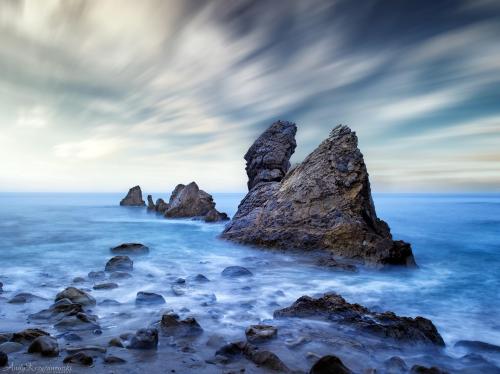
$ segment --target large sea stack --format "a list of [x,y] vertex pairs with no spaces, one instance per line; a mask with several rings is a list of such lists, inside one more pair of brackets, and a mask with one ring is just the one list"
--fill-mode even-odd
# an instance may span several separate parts
[[140,186],[131,187],[125,198],[120,201],[120,205],[123,206],[145,206],[145,202],[142,198],[142,192]]
[[239,242],[269,247],[308,249],[325,249],[337,256],[362,262],[369,266],[402,265],[411,266],[415,265],[411,248],[408,243],[393,240],[388,225],[377,217],[372,199],[368,175],[355,133],[346,126],[336,126],[330,134],[302,163],[290,170],[289,160],[295,149],[296,124],[280,121],[273,124],[258,138],[245,155],[249,192],[241,202],[233,219],[225,228],[221,237]]

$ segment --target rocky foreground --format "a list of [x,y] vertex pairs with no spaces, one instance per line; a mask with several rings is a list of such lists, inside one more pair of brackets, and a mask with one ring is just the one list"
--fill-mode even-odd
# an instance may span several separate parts
[[367,170],[362,155],[357,146],[357,136],[346,126],[336,126],[330,134],[302,163],[291,169],[289,160],[296,147],[295,137],[296,127],[295,123],[278,121],[265,131],[254,143],[245,155],[249,191],[240,204],[237,212],[222,234],[223,238],[242,243],[268,247],[310,249],[325,249],[334,256],[362,262],[366,265],[381,267],[392,265],[414,266],[415,262],[410,245],[402,241],[393,240],[389,227],[386,223],[377,217],[372,198]]

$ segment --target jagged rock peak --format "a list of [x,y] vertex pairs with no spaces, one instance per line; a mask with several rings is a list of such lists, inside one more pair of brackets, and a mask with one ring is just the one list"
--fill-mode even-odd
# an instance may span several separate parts
[[[355,132],[342,125],[334,128],[327,139],[322,142],[304,161],[287,173],[281,181],[260,181],[252,187],[240,204],[234,218],[225,228],[221,237],[244,243],[271,247],[327,250],[333,255],[363,262],[368,265],[383,266],[391,264],[411,266],[415,264],[410,244],[393,240],[388,225],[377,217],[372,199],[368,175]],[[269,131],[266,131],[250,149],[247,154],[257,154],[251,149],[258,148],[259,159],[276,159],[273,155],[268,154],[275,152],[276,147],[255,146],[266,142],[258,141]]]
[[295,123],[284,121],[277,121],[270,126],[253,144],[245,155],[246,165],[246,171],[249,179],[247,184],[249,190],[261,182],[280,181],[287,172],[290,167],[290,157],[294,152],[296,145],[295,136],[297,128]]
[[142,198],[142,192],[140,186],[135,186],[131,188],[130,189],[125,198],[121,200],[120,205],[123,206],[145,206],[145,202]]

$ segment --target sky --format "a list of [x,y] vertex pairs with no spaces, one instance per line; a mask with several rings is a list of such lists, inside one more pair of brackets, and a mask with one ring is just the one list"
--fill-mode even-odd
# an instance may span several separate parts
[[194,181],[209,192],[242,192],[247,189],[243,155],[258,135],[277,119],[293,121],[298,125],[297,148],[291,163],[301,162],[339,123],[349,125],[358,135],[360,148],[364,156],[375,192],[453,192],[500,191],[500,0],[446,1],[358,1],[280,0],[273,1],[125,0],[0,0],[0,191],[120,192],[138,184],[146,191],[171,191],[176,184]]

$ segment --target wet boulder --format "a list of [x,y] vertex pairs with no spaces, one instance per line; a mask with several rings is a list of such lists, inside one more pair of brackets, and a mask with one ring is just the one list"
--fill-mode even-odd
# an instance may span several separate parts
[[132,337],[126,348],[131,349],[156,349],[158,344],[158,330],[153,328],[149,328],[147,329],[139,329]]
[[81,277],[75,277],[72,282],[75,283],[84,283],[86,281],[85,278]]
[[238,266],[229,266],[224,269],[221,274],[222,276],[227,277],[233,278],[238,277],[253,276],[252,272],[244,267]]
[[322,357],[314,364],[308,374],[350,374],[353,372],[347,368],[339,358],[333,355],[328,355]]
[[22,344],[31,343],[31,342],[39,337],[45,336],[49,336],[50,335],[46,332],[40,329],[34,328],[29,328],[22,331],[12,334],[12,336],[10,340],[13,342],[17,342]]
[[223,238],[247,244],[288,249],[320,249],[330,254],[355,261],[361,261],[366,265],[377,267],[392,265],[415,266],[412,250],[408,243],[393,240],[389,226],[377,217],[373,203],[367,169],[358,146],[357,135],[346,126],[336,126],[327,138],[299,165],[289,171],[289,160],[295,148],[295,124],[287,122],[276,122],[257,139],[246,155],[249,192],[241,202],[235,215],[222,234]]
[[52,357],[59,355],[59,347],[56,339],[50,336],[40,336],[33,341],[30,345],[28,349],[28,353],[39,353],[43,356]]
[[393,356],[384,362],[384,365],[386,370],[388,374],[399,374],[406,373],[408,372],[408,368],[404,360],[401,358],[397,356]]
[[93,289],[96,290],[107,290],[114,289],[119,287],[118,284],[112,282],[108,282],[108,283],[97,284],[93,286]]
[[133,269],[133,262],[128,256],[120,255],[119,256],[115,256],[110,259],[106,264],[105,267],[105,271],[107,272],[122,271],[132,271]]
[[197,275],[193,277],[193,281],[200,283],[206,283],[211,281],[207,278],[207,277],[202,274],[197,274]]
[[106,273],[103,271],[92,271],[88,273],[88,278],[94,281],[104,280],[106,277]]
[[124,198],[120,201],[120,205],[123,206],[145,206],[145,202],[142,198],[142,192],[140,186],[137,186],[130,188],[125,198]]
[[75,314],[68,314],[60,316],[54,326],[57,330],[70,331],[80,331],[99,330],[100,327],[97,321],[97,316],[93,315],[84,312],[80,312]]
[[171,195],[168,208],[163,215],[168,218],[204,218],[208,215],[207,219],[211,222],[228,219],[226,214],[218,212],[215,208],[215,203],[212,196],[199,188],[195,182],[191,182],[190,184],[186,185],[181,184],[177,185]]
[[160,295],[155,293],[149,292],[141,291],[137,293],[135,304],[136,302],[136,305],[156,305],[165,304],[165,299]]
[[15,342],[5,342],[1,344],[0,345],[0,352],[4,352],[4,353],[8,354],[21,351],[24,347],[23,344]]
[[44,300],[44,299],[38,296],[34,295],[30,293],[19,293],[9,300],[8,303],[15,304],[20,304],[29,303],[36,300]]
[[411,374],[448,374],[448,372],[441,369],[437,367],[427,367],[420,365],[413,365],[410,371]]
[[56,295],[55,302],[65,299],[69,300],[73,303],[79,304],[83,306],[92,306],[97,304],[94,298],[84,291],[80,289],[73,287],[69,287],[64,290],[60,292]]
[[255,364],[269,370],[281,372],[290,372],[289,368],[285,365],[277,355],[270,351],[259,348],[249,343],[243,342],[237,342],[233,343],[230,343],[222,347],[216,351],[216,357],[223,360],[231,360],[236,357],[241,355]]
[[76,352],[65,357],[63,361],[63,363],[68,364],[76,364],[84,366],[92,366],[93,362],[93,358],[89,355],[84,352]]
[[115,365],[113,364],[123,364],[127,362],[125,359],[116,356],[110,355],[105,357],[104,358],[103,360],[105,364]]
[[444,341],[434,325],[431,321],[422,317],[411,318],[409,317],[401,317],[391,312],[380,313],[371,311],[365,307],[358,304],[351,304],[339,295],[334,293],[327,293],[319,298],[314,298],[307,296],[303,296],[298,299],[290,306],[274,312],[274,318],[292,317],[311,318],[316,318],[333,321],[336,323],[348,325],[362,331],[386,338],[390,338],[402,343],[415,344],[427,344],[439,346],[444,346]]
[[146,246],[140,243],[124,243],[112,248],[111,247],[111,252],[115,254],[128,255],[141,254],[145,254],[149,253],[149,248]]
[[113,271],[115,272],[111,272],[109,276],[109,279],[113,280],[124,279],[132,278],[132,276],[130,273],[119,271]]
[[273,326],[269,325],[251,325],[246,329],[245,334],[249,342],[253,343],[257,343],[266,341],[277,337],[277,328]]
[[164,314],[160,323],[161,329],[164,334],[168,336],[181,337],[194,337],[199,335],[203,333],[203,330],[196,320],[195,318],[191,317],[181,320],[177,314],[169,312]]

